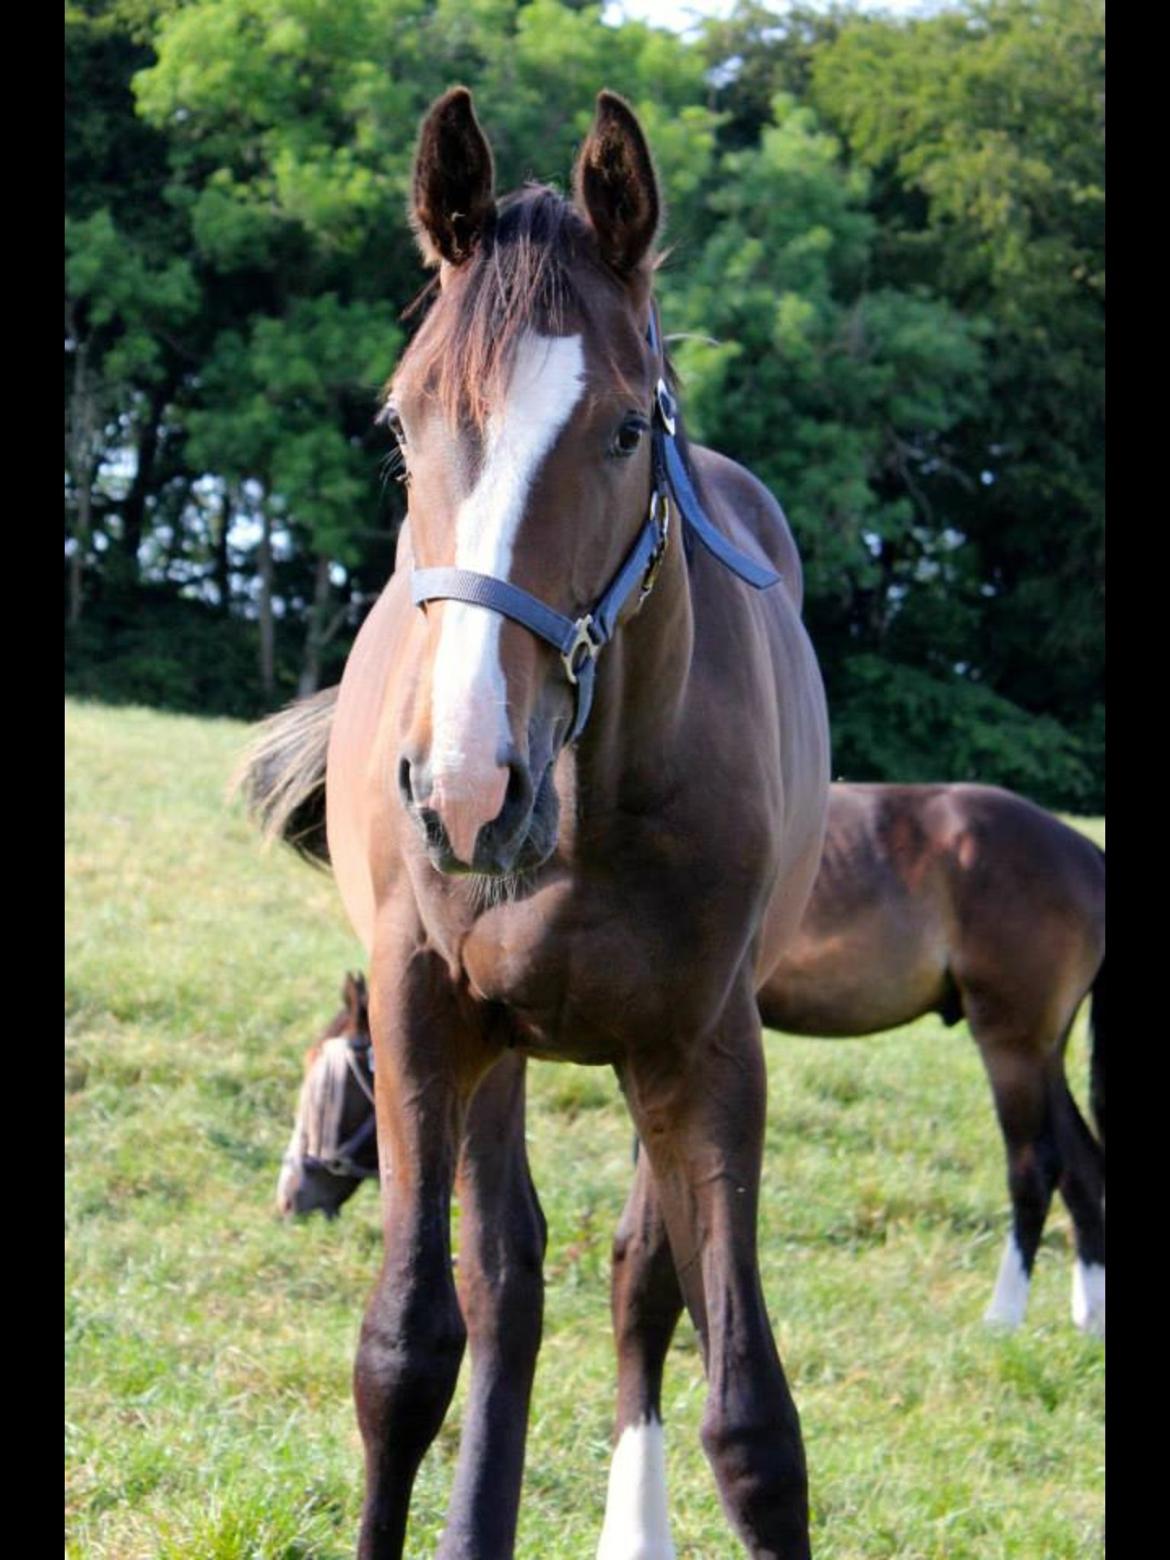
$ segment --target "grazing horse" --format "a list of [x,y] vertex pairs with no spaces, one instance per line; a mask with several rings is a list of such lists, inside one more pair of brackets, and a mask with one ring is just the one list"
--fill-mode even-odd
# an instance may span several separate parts
[[[395,372],[384,416],[404,448],[410,499],[395,572],[357,637],[337,697],[292,716],[284,759],[278,723],[246,783],[258,805],[278,785],[280,831],[305,835],[318,825],[324,741],[328,852],[348,916],[368,952],[385,1256],[362,1326],[353,1380],[367,1467],[359,1551],[364,1560],[401,1555],[414,1476],[447,1411],[468,1338],[473,1372],[441,1556],[505,1557],[514,1550],[530,1392],[542,1327],[544,1222],[528,1170],[523,1131],[526,1057],[614,1067],[631,1111],[683,1296],[700,1335],[709,1387],[701,1434],[728,1517],[754,1557],[809,1555],[807,1480],[799,1421],[776,1350],[757,1269],[756,1229],[766,1090],[757,995],[798,927],[820,858],[828,789],[828,741],[822,682],[800,615],[800,563],[783,515],[764,487],[731,461],[685,442],[651,292],[660,203],[650,153],[633,112],[604,92],[575,167],[572,201],[537,186],[497,203],[491,154],[464,88],[435,103],[420,129],[411,210],[424,255],[438,270],[428,314]],[[662,1485],[661,1424],[651,1415],[621,1422],[613,1474],[624,1505],[605,1535],[607,1557],[669,1553],[663,1515],[645,1493]],[[453,1189],[462,1200],[457,1292],[452,1270],[449,1213]]]
[[304,1057],[304,1074],[293,1131],[283,1159],[277,1187],[277,1209],[283,1216],[302,1215],[319,1210],[331,1219],[365,1179],[378,1177],[367,987],[363,975],[348,974],[341,991],[343,1006]]

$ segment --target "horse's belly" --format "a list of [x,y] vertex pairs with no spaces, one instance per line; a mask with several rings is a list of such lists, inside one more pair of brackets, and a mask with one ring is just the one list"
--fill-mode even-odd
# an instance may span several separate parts
[[947,986],[945,949],[911,937],[900,947],[844,934],[834,938],[800,938],[772,972],[759,993],[760,1012],[766,1025],[795,1034],[844,1037],[877,1033],[907,1023],[935,1009],[944,998]]

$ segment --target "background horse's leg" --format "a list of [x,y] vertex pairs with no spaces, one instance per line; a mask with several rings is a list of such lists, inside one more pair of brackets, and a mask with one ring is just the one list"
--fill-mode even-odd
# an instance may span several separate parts
[[366,1454],[366,1484],[358,1560],[398,1560],[402,1553],[411,1491],[419,1463],[442,1423],[455,1386],[466,1336],[450,1266],[450,1198],[466,1104],[493,1055],[469,1015],[461,1011],[437,960],[418,952],[380,951],[376,943],[371,973],[371,1029],[376,1057],[375,1078],[380,1162],[389,1169],[382,1182],[384,1260],[364,1317],[354,1373],[355,1402]]
[[1075,1325],[1090,1336],[1105,1337],[1105,1271],[1104,1154],[1084,1120],[1069,1089],[1062,1066],[1052,1085],[1052,1109],[1061,1158],[1060,1191],[1074,1223],[1077,1254],[1073,1273],[1072,1314]]
[[1010,1030],[983,1028],[974,1017],[970,1023],[988,1074],[1005,1147],[1014,1225],[1004,1248],[993,1296],[983,1319],[993,1326],[1015,1329],[1024,1319],[1035,1256],[1061,1169],[1061,1156],[1056,1132],[1049,1079],[1050,1045]]
[[542,1262],[546,1243],[546,1225],[529,1172],[524,1136],[525,1106],[525,1060],[509,1051],[482,1081],[469,1107],[457,1182],[460,1205],[458,1293],[470,1339],[472,1375],[446,1529],[438,1553],[446,1560],[473,1555],[495,1560],[512,1555],[520,1498],[530,1394],[541,1337],[543,1310]]
[[651,1054],[632,1050],[623,1069],[623,1081],[639,1135],[650,1160],[683,1293],[702,1340],[709,1381],[701,1435],[726,1510],[752,1556],[760,1560],[806,1560],[809,1550],[806,1470],[798,1416],[776,1350],[759,1279],[756,1230],[766,1095],[766,1083],[760,1019],[748,982],[732,996],[715,1030],[664,1052],[660,1043]]
[[684,1303],[646,1151],[638,1155],[635,1177],[613,1244],[612,1310],[618,1369],[615,1447],[609,1478],[605,1517],[597,1560],[672,1560],[674,1550],[669,1531],[661,1409],[661,1385],[666,1354]]

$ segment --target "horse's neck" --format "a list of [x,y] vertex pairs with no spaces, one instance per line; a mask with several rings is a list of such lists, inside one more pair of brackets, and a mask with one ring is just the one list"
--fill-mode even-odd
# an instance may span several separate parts
[[652,592],[639,610],[622,624],[599,660],[597,696],[586,732],[576,751],[579,808],[587,815],[593,806],[607,809],[626,803],[639,810],[653,801],[655,795],[672,787],[673,756],[678,746],[688,690],[694,645],[694,622],[689,575],[681,531],[676,514],[666,554]]

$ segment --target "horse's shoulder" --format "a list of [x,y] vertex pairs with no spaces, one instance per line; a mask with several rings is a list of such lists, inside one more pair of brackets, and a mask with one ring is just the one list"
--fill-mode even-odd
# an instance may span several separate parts
[[799,611],[803,597],[803,574],[798,550],[783,510],[767,487],[748,470],[731,459],[709,448],[691,444],[689,456],[704,499],[713,511],[711,518],[733,542],[755,544],[781,576],[787,591]]

